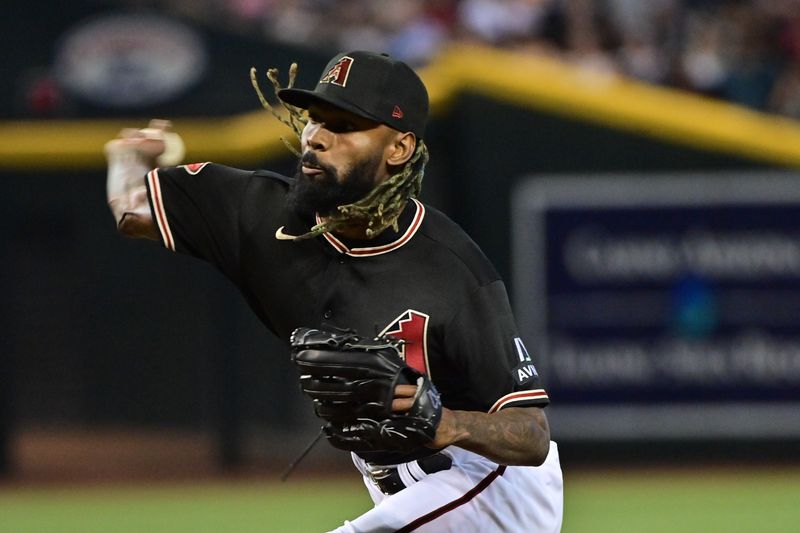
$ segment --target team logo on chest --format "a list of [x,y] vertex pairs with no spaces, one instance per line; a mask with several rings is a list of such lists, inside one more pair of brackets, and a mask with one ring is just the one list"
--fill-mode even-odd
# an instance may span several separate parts
[[417,370],[430,376],[428,364],[427,345],[427,330],[430,316],[415,310],[408,309],[395,319],[379,335],[388,335],[404,341],[402,355],[408,365]]

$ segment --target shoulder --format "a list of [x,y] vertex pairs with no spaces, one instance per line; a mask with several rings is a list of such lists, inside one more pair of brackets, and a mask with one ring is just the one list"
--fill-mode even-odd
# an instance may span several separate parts
[[419,232],[433,244],[445,252],[450,261],[460,264],[464,268],[469,271],[478,285],[485,285],[500,279],[499,275],[492,264],[479,247],[460,226],[446,215],[437,209],[425,204],[426,215]]
[[199,179],[212,180],[249,180],[256,177],[258,181],[279,184],[286,187],[290,185],[293,179],[275,172],[264,170],[246,170],[215,163],[211,162],[202,162],[155,169],[159,174],[174,177],[188,177],[195,176]]
[[158,168],[151,172],[155,180],[173,183],[178,187],[186,186],[199,191],[206,190],[211,191],[215,190],[225,194],[238,194],[252,191],[276,189],[287,190],[293,179],[274,172],[263,170],[247,170],[210,162],[194,163],[171,167]]
[[261,179],[269,183],[273,183],[288,188],[295,179],[272,171],[264,170],[258,170],[253,173],[254,177]]
[[157,168],[155,171],[162,176],[168,176],[176,178],[183,178],[195,176],[201,179],[243,179],[252,176],[253,172],[210,162],[203,162],[201,163],[193,163],[170,167]]

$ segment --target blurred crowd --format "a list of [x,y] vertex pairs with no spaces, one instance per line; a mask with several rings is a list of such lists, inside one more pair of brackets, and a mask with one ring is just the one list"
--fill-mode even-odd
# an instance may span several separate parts
[[160,0],[175,12],[271,39],[327,50],[364,49],[382,50],[420,66],[450,41],[478,42],[529,53],[554,54],[587,68],[620,73],[658,84],[682,88],[759,109],[800,118],[800,0],[192,0]]

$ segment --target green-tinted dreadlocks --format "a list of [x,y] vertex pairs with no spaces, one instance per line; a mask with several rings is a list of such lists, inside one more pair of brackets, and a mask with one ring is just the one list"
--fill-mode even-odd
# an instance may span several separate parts
[[[295,237],[295,241],[313,238],[322,234],[355,225],[365,225],[367,238],[372,238],[391,225],[398,232],[397,220],[406,202],[420,194],[425,167],[429,158],[427,147],[422,139],[417,139],[416,149],[411,158],[400,171],[378,185],[365,197],[357,202],[337,207],[337,213],[329,216],[323,223],[315,225],[305,234]],[[255,68],[251,68],[250,75],[253,86],[263,107],[292,129],[299,139],[308,120],[304,110],[288,104],[278,99],[288,114],[288,119],[283,116],[266,100],[257,81]],[[278,69],[272,68],[267,71],[267,76],[273,87],[276,96],[281,87],[278,78]],[[287,88],[293,87],[297,69],[297,63],[291,63]],[[281,138],[285,145],[297,156],[302,156],[285,138]]]
[[[303,129],[308,120],[304,110],[288,104],[279,99],[277,99],[288,113],[288,118],[286,118],[271,105],[264,96],[261,90],[256,77],[256,70],[254,66],[250,70],[250,78],[253,86],[263,107],[279,120],[293,130],[299,140]],[[281,88],[278,78],[279,71],[275,67],[267,70],[267,77],[271,84],[276,95]],[[292,88],[295,80],[298,67],[296,63],[292,63],[289,72],[289,80],[287,88]],[[290,151],[299,158],[301,156],[300,152],[288,141],[283,136],[281,139]]]

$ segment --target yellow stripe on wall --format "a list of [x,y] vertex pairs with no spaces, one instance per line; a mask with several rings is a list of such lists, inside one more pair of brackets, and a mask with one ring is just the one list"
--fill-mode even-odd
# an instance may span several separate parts
[[[517,54],[480,47],[453,46],[420,72],[430,92],[432,112],[437,115],[444,115],[457,92],[468,91],[519,106],[603,125],[705,150],[731,154],[761,162],[786,166],[800,166],[800,123],[688,93],[650,85],[617,76],[582,69],[554,58]],[[22,121],[0,121],[0,168],[30,171],[62,169],[97,169],[106,165],[101,147],[124,127],[145,127],[146,119],[130,119]],[[213,161],[243,165],[252,164],[289,153],[280,140],[281,135],[292,140],[293,133],[265,111],[260,110],[223,118],[176,118],[173,127],[186,140],[188,161]]]
[[686,92],[651,85],[606,73],[582,69],[555,59],[499,53],[482,48],[462,48],[442,59],[450,64],[450,72],[457,72],[462,88],[523,107],[533,108],[613,127],[697,148],[728,153],[760,161],[782,165],[800,166],[800,123],[790,119],[758,112],[736,105]]
[[[0,167],[26,170],[45,169],[82,169],[99,168],[105,165],[103,145],[125,127],[147,127],[147,119],[128,119],[41,121],[12,121],[0,122]],[[288,152],[280,140],[280,136],[292,133],[265,112],[253,112],[227,118],[180,118],[173,121],[173,127],[183,138],[187,146],[186,161],[211,160],[222,162],[255,162],[281,155],[281,150]]]

